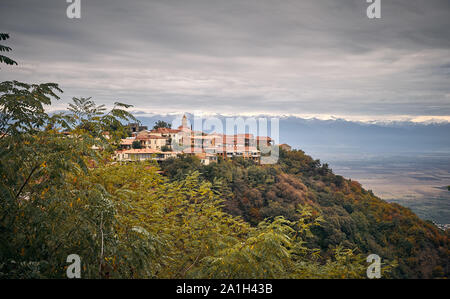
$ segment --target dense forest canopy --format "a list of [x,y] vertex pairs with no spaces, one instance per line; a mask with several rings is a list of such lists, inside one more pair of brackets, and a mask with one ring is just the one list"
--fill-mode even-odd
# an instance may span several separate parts
[[[125,109],[131,106],[116,102],[111,111],[87,98],[74,98],[66,113],[48,115],[44,108],[59,98],[60,88],[55,84],[28,84],[15,81],[7,81],[0,84],[0,249],[0,277],[17,278],[64,278],[67,265],[66,259],[69,254],[77,253],[82,258],[82,277],[88,278],[365,278],[368,254],[379,254],[383,260],[382,277],[448,277],[449,235],[401,206],[384,202],[358,183],[334,174],[329,167],[297,150],[281,152],[278,164],[261,166],[244,159],[220,160],[204,167],[196,157],[186,156],[161,162],[114,163],[110,156],[121,138],[126,136],[126,122],[136,119]],[[106,130],[111,138],[103,137]]]
[[311,209],[312,215],[319,215],[323,220],[319,225],[311,228],[312,238],[308,240],[308,246],[320,249],[323,257],[331,255],[333,246],[343,246],[347,248],[355,248],[362,254],[376,253],[386,260],[397,261],[398,265],[393,272],[394,277],[437,277],[448,276],[449,238],[448,232],[441,231],[431,223],[420,219],[408,209],[397,204],[390,204],[378,198],[370,191],[363,189],[359,183],[334,174],[328,166],[306,155],[300,150],[286,151],[280,150],[280,161],[275,165],[256,165],[250,161],[239,159],[230,160],[204,166],[194,157],[187,157],[180,159],[173,159],[163,162],[161,166],[167,176],[174,181],[193,171],[199,171],[204,179],[211,182],[220,181],[223,185],[221,192],[226,198],[224,210],[233,215],[242,217],[246,222],[256,226],[260,220],[281,216],[290,221],[297,221],[302,217],[297,208],[306,206]]

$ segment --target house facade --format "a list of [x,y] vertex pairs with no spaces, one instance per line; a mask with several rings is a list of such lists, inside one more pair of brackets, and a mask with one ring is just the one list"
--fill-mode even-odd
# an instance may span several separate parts
[[[177,129],[165,128],[161,128],[150,130],[143,130],[133,133],[133,137],[126,138],[121,140],[120,150],[116,151],[115,159],[118,161],[140,161],[153,159],[159,161],[180,155],[194,155],[198,157],[204,165],[217,161],[219,157],[225,159],[236,157],[240,157],[260,163],[261,159],[261,153],[259,147],[271,147],[273,140],[267,136],[255,136],[252,134],[239,134],[229,135],[213,133],[209,134],[199,131],[194,131],[188,127],[187,118],[183,115],[182,124]],[[134,149],[133,145],[136,141],[139,145],[140,149]]]

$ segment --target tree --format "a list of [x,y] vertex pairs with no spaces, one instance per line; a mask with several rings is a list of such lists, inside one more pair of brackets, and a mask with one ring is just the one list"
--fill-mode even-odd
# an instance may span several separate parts
[[[388,203],[378,198],[371,192],[362,188],[361,184],[334,174],[328,166],[323,167],[319,160],[315,160],[301,151],[294,151],[289,152],[281,151],[279,163],[274,165],[256,166],[247,165],[240,159],[230,159],[205,166],[185,158],[165,161],[160,164],[164,174],[173,180],[178,180],[195,171],[201,173],[202,178],[214,184],[216,191],[221,193],[224,200],[224,211],[232,215],[241,217],[253,226],[257,226],[262,220],[281,216],[290,221],[294,222],[303,217],[297,211],[299,205],[306,205],[314,209],[314,213],[321,213],[327,221],[310,229],[313,235],[307,242],[309,248],[320,248],[319,257],[322,263],[331,257],[331,263],[335,258],[334,250],[338,245],[343,248],[340,252],[345,255],[346,249],[367,255],[375,252],[385,261],[398,260],[399,265],[392,273],[392,277],[403,278],[433,277],[432,269],[439,264],[445,270],[448,265],[448,249],[450,244],[448,234],[439,230],[435,225],[423,221],[408,209],[395,204]],[[425,260],[420,257],[425,252],[430,253],[430,258]],[[310,262],[304,262],[309,268]]]
[[56,92],[62,92],[58,85],[53,83],[39,84],[28,84],[15,81],[5,81],[0,84],[0,130],[3,134],[0,138],[12,135],[16,137],[23,133],[33,134],[39,132],[50,118],[44,111],[44,105],[50,105],[52,99],[60,99]]
[[161,147],[161,151],[163,152],[167,152],[171,151],[171,147],[167,145],[165,145]]
[[[147,239],[135,236],[132,243],[124,243],[115,232],[117,207],[111,202],[111,197],[101,186],[85,181],[89,172],[89,162],[94,161],[100,166],[103,162],[100,152],[92,150],[92,145],[105,146],[105,141],[95,137],[77,126],[72,114],[58,114],[50,116],[45,113],[44,106],[59,98],[56,92],[61,91],[57,84],[28,84],[15,81],[0,82],[1,131],[0,144],[0,226],[0,277],[28,278],[33,277],[64,277],[65,260],[70,253],[77,253],[83,258],[84,277],[107,277],[104,258],[111,252],[122,251],[124,255],[133,257],[137,247],[145,251]],[[91,123],[94,128],[104,125],[101,119],[94,116],[85,118],[86,123]],[[121,114],[115,111],[109,121],[116,122],[114,115]],[[70,132],[72,137],[67,137],[63,132]],[[139,268],[135,265],[136,272]]]
[[[299,211],[295,222],[280,216],[270,217],[253,226],[239,217],[234,217],[223,210],[224,199],[231,194],[220,194],[224,180],[216,179],[225,169],[227,182],[240,181],[236,160],[208,169],[208,176],[213,175],[210,182],[197,170],[203,168],[198,158],[186,156],[174,162],[166,162],[173,168],[168,171],[174,179],[162,176],[158,164],[153,161],[130,163],[108,163],[99,151],[93,150],[91,146],[105,147],[105,141],[98,135],[111,123],[120,124],[120,119],[114,117],[125,113],[108,113],[89,99],[78,99],[71,107],[70,113],[47,115],[42,107],[57,97],[58,86],[54,84],[31,85],[18,82],[5,82],[0,84],[0,105],[8,120],[3,124],[5,133],[0,141],[0,278],[65,278],[66,257],[76,252],[82,259],[82,278],[321,278],[344,277],[363,278],[365,268],[360,256],[345,248],[325,260],[318,256],[320,249],[305,244],[311,237],[311,228],[318,223],[319,216],[307,211]],[[248,172],[250,184],[274,183],[272,170],[254,166]],[[241,189],[246,182],[239,182]],[[110,115],[105,123],[104,115]]]
[[[364,258],[368,252],[380,254],[385,264],[381,271],[390,271],[396,264],[389,262],[397,258],[401,261],[395,277],[411,277],[416,273],[447,277],[449,238],[432,224],[421,221],[409,210],[398,205],[386,203],[361,187],[359,183],[334,175],[330,169],[300,151],[281,152],[279,165],[250,165],[241,159],[231,159],[204,166],[197,157],[188,155],[160,162],[163,169],[154,161],[127,163],[107,163],[109,154],[92,148],[114,148],[110,140],[101,136],[106,129],[114,136],[120,136],[127,113],[118,107],[112,112],[86,98],[74,100],[69,113],[46,114],[44,107],[59,97],[60,88],[55,84],[28,84],[14,81],[0,83],[0,190],[0,278],[64,278],[67,255],[77,253],[82,259],[82,278],[364,278],[367,265]],[[427,259],[420,258],[426,249]]]
[[87,133],[91,136],[104,140],[104,132],[108,132],[111,140],[117,144],[120,140],[122,138],[126,137],[128,128],[125,124],[129,120],[137,121],[135,117],[129,112],[123,109],[132,107],[132,105],[123,104],[119,102],[115,102],[113,108],[107,112],[105,105],[96,105],[94,101],[90,98],[82,98],[73,98],[73,103],[70,103],[68,109],[71,113],[65,116],[67,121],[69,121],[75,132]]
[[153,128],[153,129],[166,128],[170,129],[171,128],[171,124],[167,122],[160,120],[156,122]]
[[140,141],[136,140],[135,139],[132,143],[132,148],[135,149],[141,149],[142,147]]
[[[17,65],[17,62],[3,55],[0,55],[0,63],[4,63],[10,65]],[[0,44],[0,52],[10,52],[12,49],[10,47],[6,46]],[[5,40],[9,39],[9,34],[5,33],[0,33],[0,40]]]
[[[310,227],[318,224],[317,218],[310,222],[311,215],[307,209],[300,212],[301,216],[298,222],[291,222],[281,217],[265,220],[256,227],[252,227],[241,219],[227,214],[221,209],[222,199],[215,186],[211,183],[201,179],[199,172],[194,172],[182,178],[172,182],[158,173],[159,169],[155,161],[107,166],[92,170],[90,181],[94,184],[101,184],[113,198],[118,207],[119,234],[125,239],[127,235],[137,229],[144,235],[150,235],[155,249],[151,254],[142,256],[140,261],[151,266],[150,271],[159,278],[327,278],[335,277],[360,278],[365,274],[365,264],[360,256],[342,248],[328,263],[317,260],[317,249],[310,250],[303,245],[310,232]],[[125,257],[114,255],[107,258],[116,264]],[[108,266],[114,270],[114,265]]]

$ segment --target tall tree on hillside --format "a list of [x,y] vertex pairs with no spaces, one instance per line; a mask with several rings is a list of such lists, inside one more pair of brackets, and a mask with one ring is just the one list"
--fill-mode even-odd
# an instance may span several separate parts
[[153,129],[164,128],[169,128],[169,129],[171,128],[171,124],[167,122],[159,120],[159,121],[156,122],[153,128]]

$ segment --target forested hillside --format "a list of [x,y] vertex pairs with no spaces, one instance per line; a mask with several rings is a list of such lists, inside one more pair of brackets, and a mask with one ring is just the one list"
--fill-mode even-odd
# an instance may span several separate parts
[[363,189],[359,183],[334,174],[327,164],[323,164],[298,150],[287,152],[280,149],[280,161],[275,165],[259,166],[243,159],[230,160],[204,166],[193,157],[167,161],[161,165],[167,176],[176,181],[192,171],[200,171],[202,178],[212,182],[222,182],[221,193],[224,194],[225,204],[224,210],[233,215],[240,216],[247,222],[254,225],[265,219],[271,219],[277,216],[282,216],[291,221],[297,221],[302,217],[298,210],[302,207],[309,207],[313,217],[321,217],[320,225],[310,228],[313,234],[307,245],[312,248],[320,248],[323,258],[332,254],[331,248],[339,245],[345,248],[352,248],[363,254],[376,253],[386,260],[396,261],[398,265],[391,275],[400,278],[415,278],[448,277],[448,267],[450,252],[449,233],[444,233],[431,223],[421,220],[410,210],[397,204],[390,204],[378,198],[370,191]]
[[[66,112],[49,116],[43,108],[58,99],[60,88],[55,84],[27,84],[9,80],[0,84],[0,254],[0,278],[66,278],[67,256],[75,253],[81,257],[83,278],[366,278],[367,254],[376,253],[383,258],[382,277],[448,277],[449,237],[434,226],[419,219],[408,209],[384,202],[365,190],[357,183],[333,174],[329,168],[299,151],[281,152],[279,164],[260,166],[244,160],[230,160],[204,166],[194,157],[183,157],[167,161],[160,165],[155,162],[121,164],[112,162],[111,155],[119,140],[126,135],[125,124],[135,118],[125,110],[130,106],[117,102],[111,111],[87,98],[74,99]],[[105,130],[109,132],[110,139],[104,137]]]

